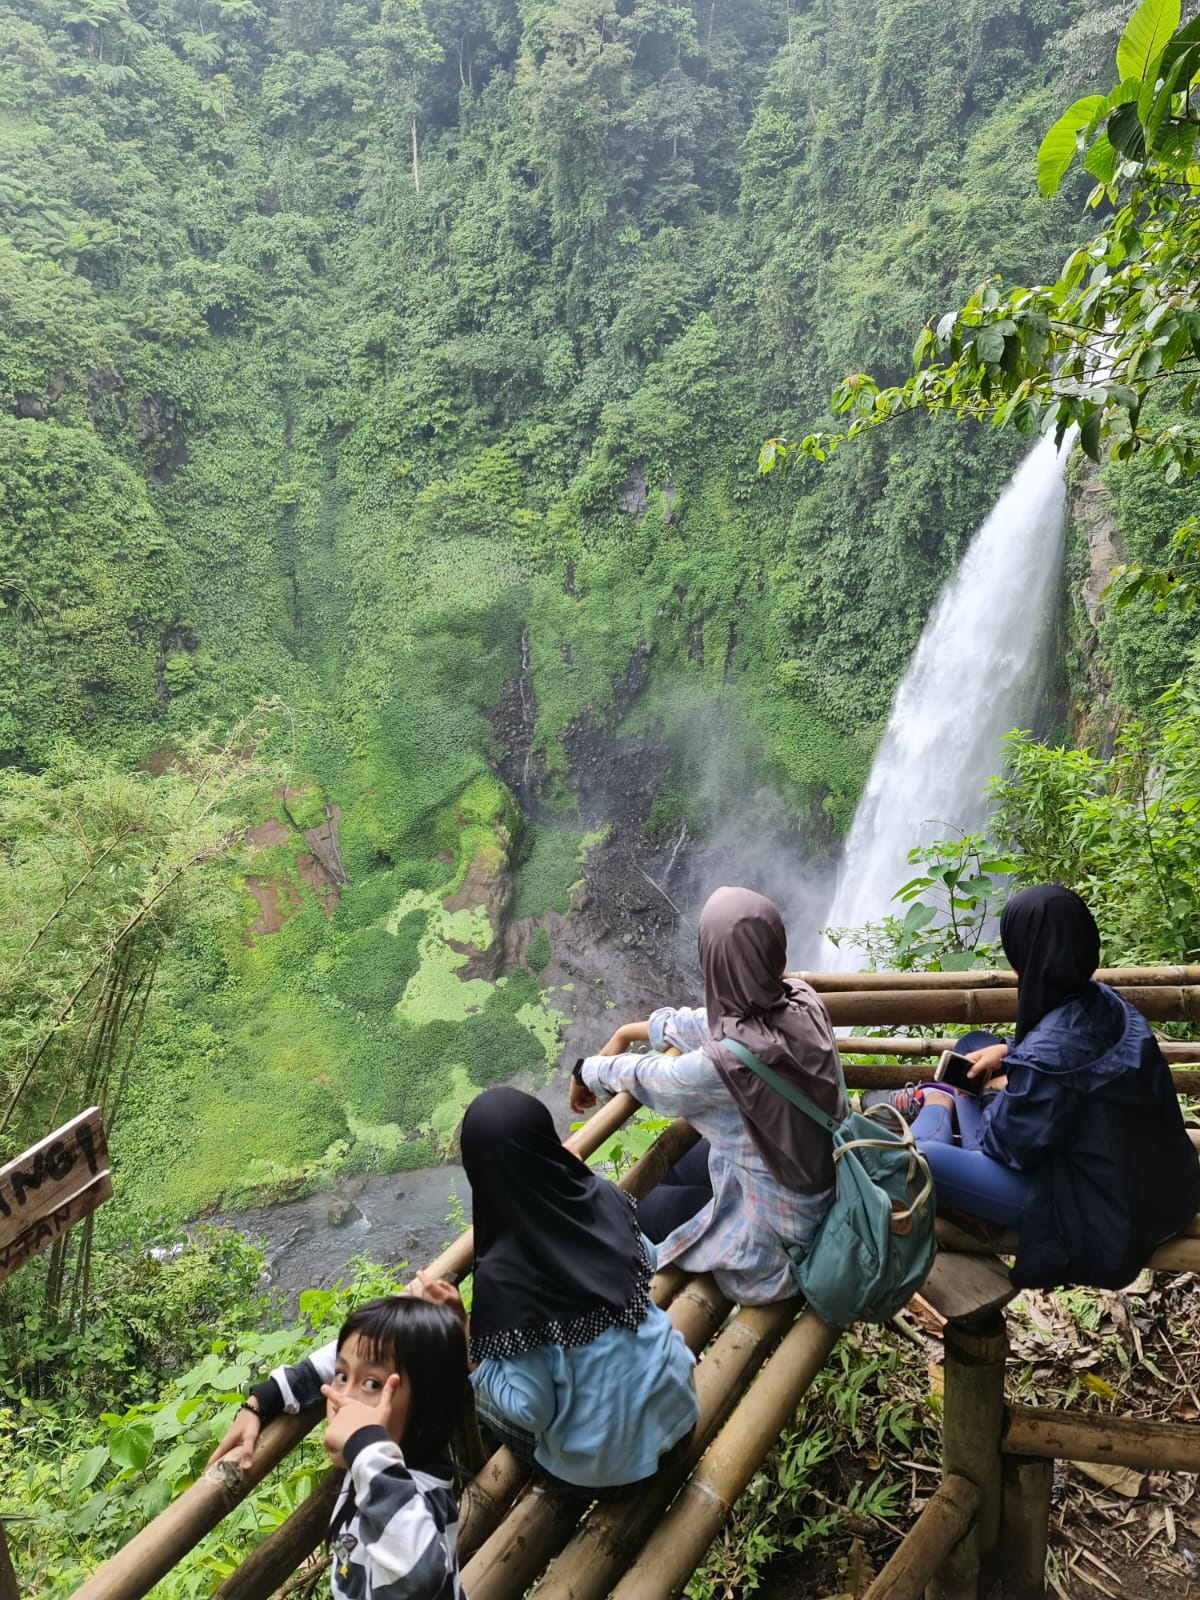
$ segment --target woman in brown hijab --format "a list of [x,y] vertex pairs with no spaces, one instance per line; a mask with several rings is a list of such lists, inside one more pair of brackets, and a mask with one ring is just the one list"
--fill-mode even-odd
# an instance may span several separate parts
[[[685,1117],[706,1140],[709,1189],[697,1184],[691,1199],[699,1208],[671,1231],[658,1246],[659,1266],[675,1260],[689,1272],[712,1271],[725,1295],[743,1304],[767,1304],[796,1292],[787,1247],[809,1242],[833,1198],[831,1136],[745,1067],[722,1041],[737,1041],[835,1117],[846,1114],[837,1077],[837,1049],[829,1019],[816,993],[803,983],[784,979],[786,936],[780,913],[771,901],[748,889],[727,887],[716,890],[705,905],[699,924],[699,958],[705,981],[705,1008],[660,1008],[647,1021],[619,1027],[601,1053],[582,1062],[571,1088],[572,1109],[581,1110],[622,1089],[661,1114]],[[628,1044],[647,1039],[648,1053],[631,1052]],[[683,1053],[675,1057],[661,1053],[671,1045]]]

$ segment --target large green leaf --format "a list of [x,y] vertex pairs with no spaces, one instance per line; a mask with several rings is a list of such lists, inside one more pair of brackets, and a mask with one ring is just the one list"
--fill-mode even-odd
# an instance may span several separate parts
[[1092,95],[1077,100],[1058,118],[1042,139],[1037,158],[1038,185],[1043,195],[1049,197],[1055,193],[1076,152],[1079,131],[1088,126],[1106,104],[1106,96]]
[[1144,79],[1178,27],[1180,18],[1180,0],[1143,0],[1127,24],[1116,50],[1116,61],[1122,79],[1133,78]]

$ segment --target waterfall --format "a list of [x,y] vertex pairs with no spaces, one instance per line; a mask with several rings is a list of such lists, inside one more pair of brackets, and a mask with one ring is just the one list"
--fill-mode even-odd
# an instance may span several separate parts
[[[1032,450],[974,536],[961,565],[942,591],[896,694],[885,731],[849,832],[826,927],[858,927],[897,911],[891,896],[912,874],[906,860],[909,849],[956,831],[976,832],[985,819],[984,786],[999,765],[999,745],[1004,734],[1030,715],[1060,573],[1065,509],[1064,467],[1073,439],[1066,440],[1061,455],[1048,435]],[[826,944],[820,961],[838,971],[863,964],[858,947]]]

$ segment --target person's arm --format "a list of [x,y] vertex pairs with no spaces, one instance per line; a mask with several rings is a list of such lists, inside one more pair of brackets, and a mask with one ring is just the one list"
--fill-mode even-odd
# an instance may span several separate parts
[[1037,1070],[1010,1052],[1006,1063],[1009,1069],[1006,1085],[985,1112],[979,1148],[985,1154],[1016,1170],[1026,1170],[1037,1165],[1069,1138],[1074,1121],[1077,1097],[1076,1092],[1060,1084],[1053,1075]]
[[656,1053],[619,1055],[614,1057],[595,1056],[585,1060],[580,1071],[585,1087],[594,1093],[609,1095],[628,1090],[642,1105],[665,1115],[690,1116],[706,1108],[725,1105],[729,1095],[712,1061],[699,1049],[682,1056],[668,1056]]
[[352,1484],[356,1507],[352,1525],[358,1540],[354,1555],[366,1564],[369,1582],[368,1592],[385,1591],[391,1600],[425,1600],[439,1592],[454,1570],[453,1540],[445,1539],[446,1523],[422,1492],[405,1462],[401,1449],[380,1426],[359,1427],[344,1443],[342,1451]]
[[541,1348],[507,1359],[488,1358],[480,1362],[471,1375],[471,1383],[487,1396],[498,1412],[517,1426],[537,1437],[544,1433],[554,1419],[557,1407],[554,1378],[549,1363],[547,1349]]
[[208,1466],[235,1454],[243,1471],[249,1470],[261,1428],[284,1412],[294,1414],[320,1401],[322,1384],[332,1379],[336,1358],[336,1341],[332,1341],[297,1364],[276,1369],[268,1378],[251,1387],[248,1401],[239,1408],[229,1428],[210,1456]]
[[648,1021],[644,1020],[625,1023],[618,1027],[598,1053],[602,1056],[613,1056],[627,1051],[632,1043],[645,1042],[649,1040]]

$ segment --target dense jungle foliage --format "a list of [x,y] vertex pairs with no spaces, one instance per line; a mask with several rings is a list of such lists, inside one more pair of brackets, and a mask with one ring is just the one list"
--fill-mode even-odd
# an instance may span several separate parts
[[[555,923],[629,780],[610,753],[643,749],[653,788],[623,821],[651,843],[759,828],[745,795],[768,794],[778,847],[797,859],[830,849],[848,821],[894,688],[938,589],[1024,447],[1016,436],[908,414],[779,482],[758,477],[759,444],[831,425],[826,396],[852,370],[901,384],[929,311],[962,300],[984,276],[1048,281],[1083,235],[1087,176],[1072,171],[1050,202],[1036,192],[1037,142],[1065,103],[1105,79],[1126,11],[1073,0],[695,0],[0,0],[0,1159],[39,1136],[56,1113],[100,1095],[109,1108],[118,1195],[86,1236],[87,1314],[45,1257],[0,1291],[0,1363],[28,1410],[1,1414],[0,1506],[39,1506],[9,1533],[30,1589],[62,1594],[203,1458],[215,1422],[194,1401],[311,1334],[255,1335],[257,1257],[215,1234],[181,1242],[174,1225],[206,1207],[362,1169],[422,1165],[444,1152],[471,1093],[523,1071],[542,1079],[556,1055]],[[1106,617],[1084,599],[1099,549],[1153,563],[1195,498],[1136,460],[1080,477],[1061,636],[1057,729],[1118,743],[1059,761],[1033,743],[1014,749],[1001,843],[1042,873],[1102,885],[1112,957],[1195,956],[1192,685],[1159,696],[1192,659],[1195,617],[1153,615],[1148,594]],[[215,1537],[179,1592],[202,1592],[230,1555]],[[281,1516],[312,1466],[305,1461],[244,1526]],[[526,928],[515,954],[495,937],[509,913]]]
[[[925,307],[993,272],[1049,270],[1076,228],[1071,191],[1049,206],[1035,193],[1031,155],[1065,85],[1088,70],[1106,26],[1077,3],[819,5],[495,4],[161,4],[95,0],[63,12],[40,3],[3,8],[0,493],[4,506],[1,745],[14,766],[44,767],[62,739],[158,771],[197,728],[223,728],[267,697],[291,707],[290,789],[259,802],[244,917],[193,928],[145,1025],[125,1148],[134,1182],[183,1207],[301,1170],[352,1142],[366,1161],[429,1160],[469,1087],[544,1064],[553,1029],[528,972],[485,992],[452,976],[486,927],[446,908],[470,868],[517,877],[516,908],[527,917],[565,906],[586,827],[604,820],[603,746],[619,730],[666,742],[671,757],[648,823],[666,838],[685,817],[694,835],[738,810],[748,774],[781,792],[795,852],[826,846],[847,821],[890,695],[937,587],[1013,462],[1016,440],[911,421],[781,491],[755,478],[756,446],[781,421],[819,421],[832,381],[863,361],[900,374]],[[185,1169],[138,1085],[168,1075],[196,1137]],[[271,1158],[220,1111],[233,1091],[251,1105],[290,1101]],[[517,745],[522,809],[495,781],[494,756]],[[313,841],[327,810],[336,824],[339,861]],[[431,1070],[451,1046],[456,1090]],[[699,779],[715,757],[738,783]],[[295,1060],[307,1067],[300,1103],[291,1102]]]

